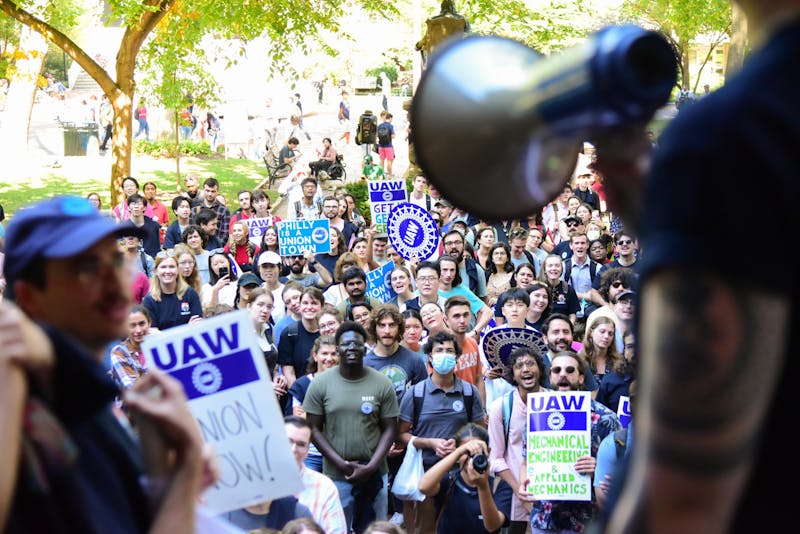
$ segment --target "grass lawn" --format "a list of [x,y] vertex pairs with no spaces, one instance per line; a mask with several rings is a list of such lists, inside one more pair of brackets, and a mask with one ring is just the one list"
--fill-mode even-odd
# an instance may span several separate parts
[[[15,211],[26,204],[58,194],[85,196],[93,191],[99,193],[103,201],[103,208],[110,208],[110,174],[111,160],[107,157],[77,157],[60,158],[61,168],[27,166],[31,169],[21,170],[16,177],[5,178],[0,183],[0,200],[8,217],[12,217]],[[207,177],[216,177],[220,183],[220,192],[226,199],[231,210],[238,208],[237,193],[241,190],[255,188],[267,174],[264,163],[241,159],[182,157],[180,161],[180,171],[182,177],[189,173],[197,173],[201,178],[200,183]],[[171,199],[179,191],[175,160],[171,158],[157,158],[136,154],[132,161],[132,174],[143,188],[144,182],[151,181],[157,185],[160,199],[169,207]],[[273,202],[279,197],[276,191],[267,191]]]

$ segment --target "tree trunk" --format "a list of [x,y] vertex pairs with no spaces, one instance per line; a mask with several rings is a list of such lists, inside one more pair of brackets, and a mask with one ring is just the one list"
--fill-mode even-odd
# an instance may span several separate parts
[[735,1],[732,6],[732,20],[730,36],[730,42],[725,69],[725,79],[737,72],[742,66],[747,50],[747,22],[744,13]]
[[689,41],[680,40],[678,44],[680,53],[681,85],[684,91],[691,89],[691,79],[689,55]]
[[31,114],[37,90],[37,83],[42,67],[47,48],[47,41],[43,36],[27,26],[22,26],[20,34],[19,51],[24,52],[27,57],[15,61],[15,70],[9,84],[3,116],[3,145],[8,154],[15,155],[22,154],[27,148],[27,140],[29,131]]

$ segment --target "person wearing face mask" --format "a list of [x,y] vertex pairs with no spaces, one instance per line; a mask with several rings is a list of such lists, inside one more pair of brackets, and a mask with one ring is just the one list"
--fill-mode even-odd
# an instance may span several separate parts
[[[456,449],[454,437],[458,429],[471,422],[484,426],[484,410],[479,393],[473,385],[456,377],[454,370],[461,348],[454,335],[446,331],[440,331],[429,337],[424,348],[432,373],[428,378],[413,387],[413,394],[404,395],[400,404],[400,419],[397,446],[404,448],[413,440],[414,447],[423,451],[423,466],[426,471]],[[404,509],[405,523],[408,531],[413,531],[412,524],[420,532],[435,532],[435,511],[441,507],[440,499],[432,498],[418,503],[414,501],[405,501]]]

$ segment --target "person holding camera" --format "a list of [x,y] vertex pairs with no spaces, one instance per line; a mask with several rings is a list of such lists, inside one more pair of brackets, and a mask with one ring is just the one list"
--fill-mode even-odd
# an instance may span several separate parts
[[[436,532],[441,534],[457,532],[472,533],[495,533],[508,526],[513,492],[510,486],[503,480],[496,481],[489,473],[489,461],[488,433],[484,428],[473,423],[469,423],[456,432],[454,437],[456,448],[424,474],[420,483],[420,489],[426,496],[431,497],[442,494],[442,504],[438,512]],[[449,480],[442,485],[442,479],[449,474]]]

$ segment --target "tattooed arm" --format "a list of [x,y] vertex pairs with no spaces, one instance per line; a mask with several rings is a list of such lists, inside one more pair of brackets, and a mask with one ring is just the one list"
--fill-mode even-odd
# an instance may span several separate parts
[[758,444],[759,431],[785,362],[785,341],[788,335],[789,302],[786,298],[772,295],[704,273],[672,271],[651,275],[642,290],[639,348],[641,361],[633,460],[629,476],[606,532],[664,532],[699,533],[726,532],[752,466]]

